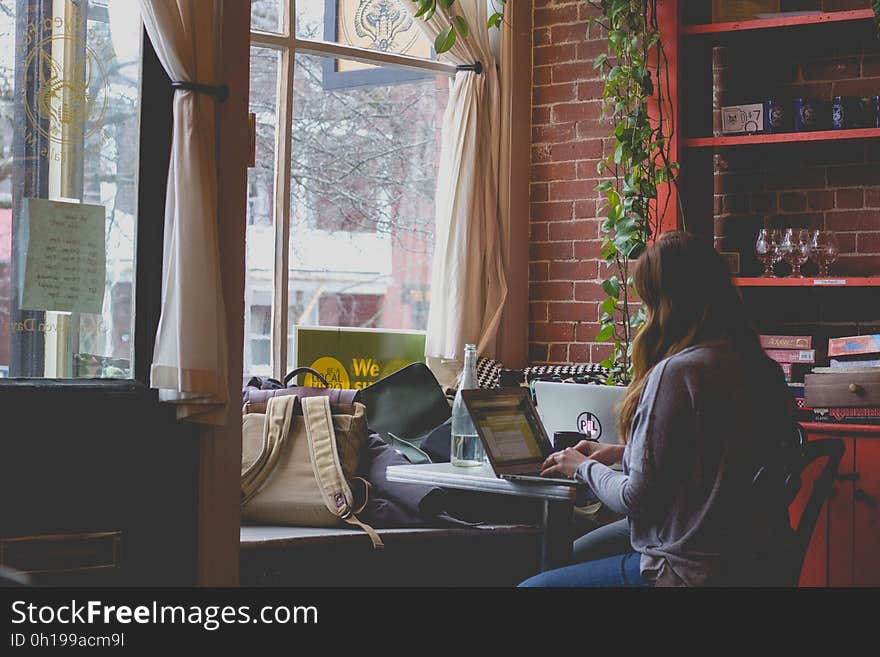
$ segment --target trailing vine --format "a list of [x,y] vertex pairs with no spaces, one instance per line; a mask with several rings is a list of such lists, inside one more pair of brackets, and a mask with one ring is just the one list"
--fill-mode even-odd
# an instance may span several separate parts
[[[456,42],[457,37],[467,38],[469,31],[469,25],[463,16],[452,13],[449,25],[439,32],[435,39],[434,46],[435,51],[439,54],[449,51]],[[430,20],[434,16],[438,4],[447,10],[452,10],[457,0],[410,0],[419,6],[415,16],[425,21]],[[487,21],[487,28],[498,28],[504,22],[504,6],[508,0],[492,0],[492,9]]]
[[657,23],[656,0],[584,0],[599,12],[590,18],[587,33],[595,24],[603,29],[607,37],[607,51],[595,58],[594,67],[600,71],[604,85],[602,100],[603,115],[611,120],[613,148],[598,164],[597,171],[604,179],[596,189],[602,193],[601,253],[610,275],[601,285],[606,296],[600,307],[600,329],[596,340],[612,343],[612,355],[601,364],[610,370],[609,384],[628,384],[632,375],[632,344],[645,319],[643,306],[636,301],[632,285],[632,264],[657,232],[668,209],[670,194],[661,208],[658,198],[658,188],[663,185],[675,185],[678,165],[670,159],[672,105],[668,96],[668,62],[664,52]]

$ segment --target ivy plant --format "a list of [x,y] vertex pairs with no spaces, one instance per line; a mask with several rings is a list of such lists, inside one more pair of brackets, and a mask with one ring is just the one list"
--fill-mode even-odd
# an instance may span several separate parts
[[668,96],[668,62],[664,52],[657,23],[656,0],[585,0],[598,11],[589,21],[586,32],[598,25],[607,36],[607,51],[595,58],[594,67],[599,70],[604,83],[602,109],[611,126],[612,147],[596,168],[603,181],[596,188],[602,194],[601,249],[608,276],[601,284],[606,297],[600,306],[600,329],[596,340],[612,343],[612,355],[601,363],[610,371],[609,384],[628,384],[632,376],[632,347],[634,338],[645,321],[644,309],[634,296],[631,272],[633,263],[657,232],[668,207],[668,202],[661,205],[658,199],[658,187],[676,184],[677,163],[670,160],[672,105]]
[[[457,0],[410,0],[419,7],[415,16],[427,21],[433,17],[438,5],[451,12],[451,22],[435,37],[434,49],[439,54],[449,51],[455,45],[457,37],[467,38],[469,31],[468,23],[463,16],[454,13]],[[487,25],[489,29],[499,27],[503,21],[504,6],[508,0],[492,0],[492,11],[488,18]]]

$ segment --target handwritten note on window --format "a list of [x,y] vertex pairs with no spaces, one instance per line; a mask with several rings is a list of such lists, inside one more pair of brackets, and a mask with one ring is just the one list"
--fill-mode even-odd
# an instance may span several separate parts
[[103,206],[35,199],[24,199],[21,229],[26,240],[24,275],[20,295],[20,307],[24,310],[62,311],[101,314],[105,288],[106,255],[105,250],[105,210]]

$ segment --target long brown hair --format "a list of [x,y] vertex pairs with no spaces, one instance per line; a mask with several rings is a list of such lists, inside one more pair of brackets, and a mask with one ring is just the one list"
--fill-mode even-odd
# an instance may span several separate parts
[[758,367],[778,367],[765,356],[756,333],[749,323],[739,292],[732,283],[727,266],[710,244],[694,235],[683,232],[670,232],[664,234],[638,258],[634,274],[634,285],[646,308],[646,321],[633,342],[632,358],[634,375],[621,406],[620,417],[621,437],[628,442],[634,417],[645,382],[653,369],[660,361],[693,345],[720,339],[728,340],[742,358]]

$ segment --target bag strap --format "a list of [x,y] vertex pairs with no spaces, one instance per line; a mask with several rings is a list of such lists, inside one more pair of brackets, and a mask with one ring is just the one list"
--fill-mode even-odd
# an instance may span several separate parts
[[241,483],[242,506],[246,505],[259,490],[274,469],[280,456],[282,448],[288,436],[297,398],[295,395],[270,398],[267,406],[261,452],[255,462],[243,475]]
[[375,549],[384,548],[382,540],[372,527],[361,522],[356,516],[352,491],[344,476],[338,455],[329,399],[325,397],[310,397],[301,400],[314,473],[320,489],[323,501],[330,512],[347,523],[362,528],[369,536]]
[[290,381],[300,374],[306,373],[310,374],[323,384],[327,388],[331,388],[330,384],[322,374],[310,367],[298,367],[285,376],[283,381],[285,387],[290,387]]

